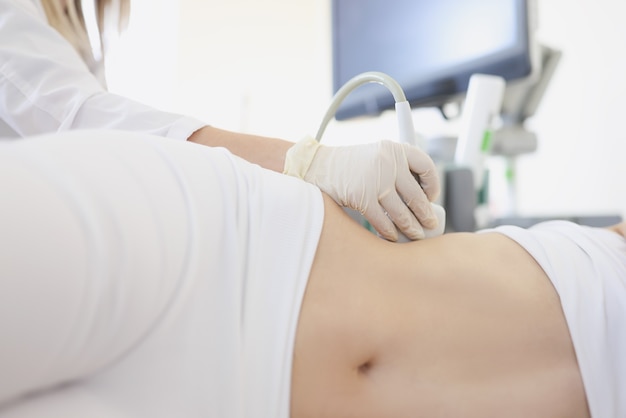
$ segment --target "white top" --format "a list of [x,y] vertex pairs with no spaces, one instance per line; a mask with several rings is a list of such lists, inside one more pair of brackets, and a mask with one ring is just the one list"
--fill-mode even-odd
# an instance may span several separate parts
[[323,205],[320,190],[298,179],[265,170],[219,149],[131,133],[74,131],[66,134],[0,143],[0,280],[0,417],[100,418],[288,418],[289,412],[291,365],[297,319],[323,222]]
[[197,120],[157,110],[123,97],[107,92],[90,72],[78,53],[55,29],[48,25],[45,14],[38,0],[0,0],[0,137],[20,137],[76,129],[114,129],[136,131],[161,136],[186,140],[194,131],[207,124]]
[[626,239],[611,231],[577,225],[563,221],[553,221],[540,224],[527,230],[509,226],[499,227],[494,230],[512,238],[531,254],[549,277],[558,292],[576,353],[592,418],[609,418],[626,417]]

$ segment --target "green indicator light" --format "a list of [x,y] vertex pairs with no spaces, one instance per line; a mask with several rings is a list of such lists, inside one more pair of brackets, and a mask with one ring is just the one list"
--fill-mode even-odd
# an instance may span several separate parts
[[514,180],[515,175],[514,170],[515,169],[508,167],[505,174],[507,180],[511,181]]
[[488,152],[491,148],[492,136],[492,132],[489,130],[485,130],[481,146],[481,151],[484,152]]

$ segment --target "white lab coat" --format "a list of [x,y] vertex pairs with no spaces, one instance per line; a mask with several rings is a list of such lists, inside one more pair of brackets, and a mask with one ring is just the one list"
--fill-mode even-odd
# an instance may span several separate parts
[[106,91],[71,45],[53,28],[48,24],[39,0],[0,0],[0,137],[19,137],[78,129],[112,129],[132,131],[184,140],[206,123],[191,118],[158,110]]

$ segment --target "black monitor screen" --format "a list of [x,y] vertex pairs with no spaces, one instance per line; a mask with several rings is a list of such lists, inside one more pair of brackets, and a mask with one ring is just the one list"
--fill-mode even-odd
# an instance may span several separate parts
[[[380,71],[388,74],[399,82],[412,106],[439,106],[466,91],[470,76],[474,73],[500,75],[508,81],[526,77],[532,73],[531,46],[529,24],[529,0],[333,0],[333,86],[335,92],[353,76],[366,71]],[[370,114],[374,115],[394,106],[393,98],[386,88],[375,84],[369,84],[358,88],[347,97],[337,113],[338,119]]]

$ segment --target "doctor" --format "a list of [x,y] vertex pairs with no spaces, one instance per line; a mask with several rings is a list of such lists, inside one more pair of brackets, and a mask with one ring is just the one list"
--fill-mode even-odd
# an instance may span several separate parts
[[[240,157],[269,169],[300,177],[330,195],[338,204],[358,210],[384,238],[394,241],[399,236],[396,227],[411,239],[424,238],[423,228],[436,228],[437,221],[429,203],[437,198],[439,191],[438,177],[432,160],[419,149],[403,144],[387,141],[348,147],[323,147],[311,141],[292,142],[278,139],[225,131],[191,118],[158,110],[107,91],[103,68],[104,58],[94,56],[85,27],[80,0],[0,0],[0,137],[20,138],[45,133],[82,129],[111,129],[141,132],[182,141],[186,140],[213,147],[224,147]],[[128,0],[95,0],[100,32],[123,29],[129,12]],[[102,51],[106,51],[106,37],[101,36]],[[419,183],[415,181],[411,172],[419,175]]]

